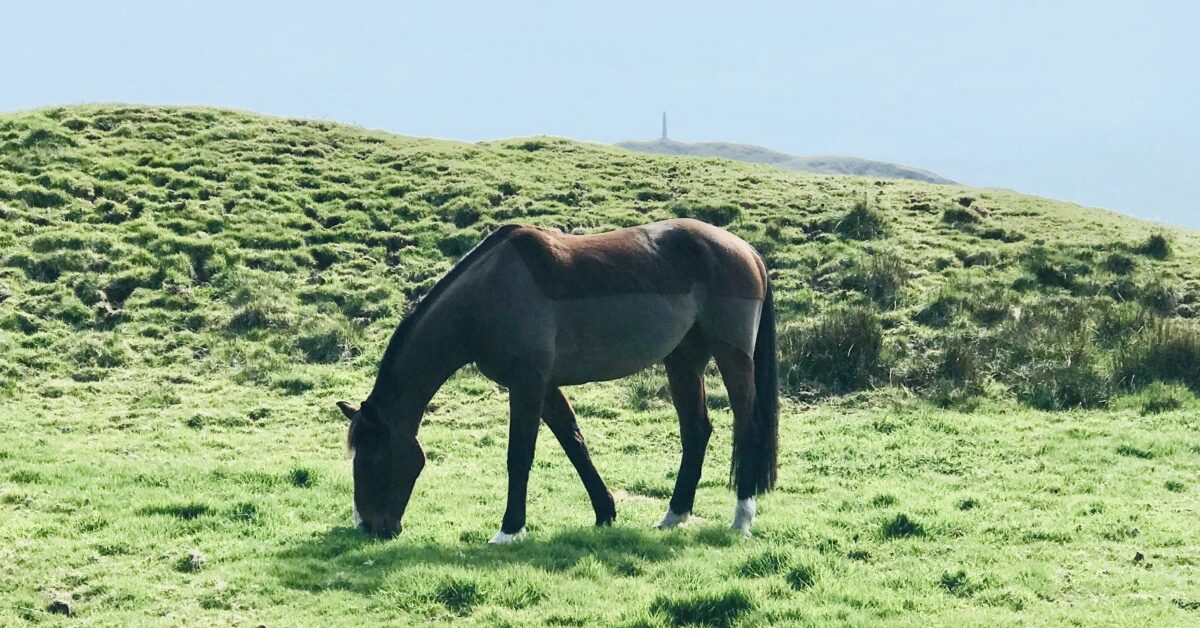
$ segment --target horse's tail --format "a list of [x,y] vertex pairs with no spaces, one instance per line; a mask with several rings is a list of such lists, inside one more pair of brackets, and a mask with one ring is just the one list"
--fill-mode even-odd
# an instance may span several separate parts
[[753,358],[755,391],[753,408],[749,425],[734,430],[733,473],[739,500],[773,489],[777,478],[779,404],[778,375],[776,348],[776,331],[772,289],[768,281],[761,311]]

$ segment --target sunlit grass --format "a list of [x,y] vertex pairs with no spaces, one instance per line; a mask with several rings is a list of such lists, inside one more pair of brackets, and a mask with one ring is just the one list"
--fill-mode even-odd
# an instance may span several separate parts
[[[1010,192],[861,178],[812,176],[719,161],[649,157],[552,137],[471,145],[400,137],[337,125],[186,107],[87,106],[0,116],[0,626],[63,619],[89,624],[414,625],[438,620],[498,625],[1116,624],[1184,625],[1198,621],[1197,523],[1200,254],[1196,234]],[[519,220],[585,234],[679,215],[723,223],[763,253],[775,286],[785,387],[779,489],[761,500],[753,539],[729,532],[729,401],[714,371],[708,379],[708,402],[716,425],[691,524],[669,534],[649,528],[665,511],[680,453],[677,424],[661,370],[568,391],[596,461],[619,503],[616,527],[596,530],[586,494],[552,436],[543,433],[529,491],[529,541],[510,547],[485,546],[502,514],[505,488],[506,392],[468,367],[433,400],[421,436],[429,460],[398,540],[379,542],[352,529],[344,420],[332,401],[364,397],[389,334],[410,307],[462,253],[498,224]]]
[[[679,458],[675,420],[668,410],[629,411],[621,384],[591,385],[570,392],[579,403],[618,408],[615,417],[583,420],[598,466],[618,497],[618,525],[596,530],[585,493],[554,440],[544,433],[531,482],[529,541],[510,547],[486,546],[504,508],[504,396],[482,392],[476,375],[457,378],[435,400],[437,407],[421,435],[431,456],[399,538],[384,543],[350,527],[350,485],[343,424],[330,402],[362,387],[326,366],[331,383],[296,396],[264,395],[261,389],[215,380],[175,385],[180,403],[164,408],[137,407],[139,396],[171,375],[136,371],[103,383],[52,382],[63,394],[12,400],[1,409],[0,544],[3,623],[47,619],[51,602],[62,601],[80,618],[103,623],[220,622],[411,623],[456,618],[488,623],[658,624],[698,617],[713,622],[901,622],[918,617],[937,623],[1188,623],[1198,569],[1190,552],[1197,529],[1195,485],[1200,448],[1194,416],[1183,411],[1041,413],[1002,403],[971,413],[948,412],[914,401],[874,411],[834,403],[817,410],[785,405],[779,490],[761,499],[755,537],[744,540],[727,530],[734,497],[724,485],[729,453],[729,410],[713,409],[716,427],[692,524],[670,534],[650,529],[668,500],[644,487],[669,485]],[[197,427],[188,424],[197,407],[220,419]]]

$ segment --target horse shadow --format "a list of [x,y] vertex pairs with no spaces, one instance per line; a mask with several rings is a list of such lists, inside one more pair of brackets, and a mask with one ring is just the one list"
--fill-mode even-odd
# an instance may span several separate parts
[[736,534],[723,527],[696,527],[668,532],[649,529],[580,527],[563,530],[546,537],[532,535],[520,543],[503,546],[490,546],[481,542],[459,543],[406,543],[403,535],[392,541],[380,541],[352,527],[334,527],[322,535],[278,552],[274,573],[285,587],[313,592],[333,589],[368,594],[377,590],[402,571],[422,567],[455,567],[481,571],[498,571],[521,565],[548,572],[566,572],[585,562],[598,564],[615,576],[637,575],[646,564],[675,559],[706,547],[731,545],[737,541]]

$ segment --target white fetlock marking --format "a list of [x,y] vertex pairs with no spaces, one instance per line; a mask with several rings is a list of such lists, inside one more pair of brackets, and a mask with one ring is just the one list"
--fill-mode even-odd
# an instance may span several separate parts
[[670,510],[668,510],[659,523],[655,527],[659,529],[673,529],[685,523],[689,520],[691,513],[687,512],[681,514],[677,514]]
[[749,498],[737,501],[735,505],[732,528],[740,532],[745,536],[750,536],[750,531],[755,515],[756,509],[754,496]]
[[[353,520],[355,528],[362,528],[363,521],[358,511],[356,502],[352,498],[352,504]],[[355,451],[351,457],[351,467],[353,469]]]
[[497,532],[488,542],[490,544],[509,544],[524,540],[526,537],[526,529],[523,527],[515,533],[511,534],[504,533],[502,530]]

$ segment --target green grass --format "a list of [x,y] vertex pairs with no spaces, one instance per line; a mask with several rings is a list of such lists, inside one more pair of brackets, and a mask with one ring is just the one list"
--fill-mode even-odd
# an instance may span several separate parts
[[[1015,193],[862,178],[809,176],[731,162],[653,157],[546,137],[471,145],[405,138],[337,125],[204,109],[88,106],[0,116],[0,625],[69,620],[90,624],[411,624],[453,620],[485,625],[1044,624],[1190,624],[1200,619],[1196,477],[1200,467],[1195,374],[1200,255],[1196,234]],[[649,528],[664,512],[678,462],[677,427],[661,370],[569,390],[597,464],[619,500],[617,526],[596,530],[585,492],[551,436],[543,433],[530,488],[528,542],[509,547],[486,547],[503,511],[507,397],[500,388],[468,368],[435,397],[421,435],[429,459],[398,539],[381,543],[352,530],[345,424],[332,401],[363,398],[387,338],[413,300],[491,227],[512,220],[584,233],[680,215],[724,222],[765,254],[775,282],[788,398],[783,405],[779,490],[762,498],[753,539],[728,532],[733,497],[726,487],[731,419],[719,378],[710,376],[708,396],[715,427],[692,525],[667,534]]]
[[[669,486],[677,461],[675,418],[666,407],[584,420],[598,466],[618,496],[619,521],[613,529],[595,529],[585,493],[553,439],[544,433],[530,491],[530,540],[509,548],[483,544],[498,524],[504,497],[505,400],[474,372],[458,377],[439,396],[422,434],[430,456],[400,538],[385,543],[351,529],[349,464],[344,451],[344,426],[328,400],[353,395],[364,382],[330,372],[317,389],[289,397],[226,381],[197,378],[171,384],[181,401],[166,407],[138,407],[137,398],[174,375],[125,372],[99,382],[48,379],[44,391],[9,400],[0,412],[2,587],[0,614],[6,624],[47,619],[48,604],[64,595],[77,617],[100,623],[256,622],[411,623],[453,618],[518,625],[563,621],[649,625],[703,616],[714,622],[908,623],[920,618],[937,623],[1190,623],[1196,617],[1171,601],[1192,598],[1200,571],[1193,554],[1199,445],[1194,410],[1143,415],[1139,409],[1051,413],[998,404],[967,413],[936,409],[916,399],[861,409],[851,400],[785,408],[780,489],[762,499],[754,538],[744,540],[727,532],[733,497],[723,484],[730,448],[729,410],[713,409],[716,428],[695,510],[700,521],[670,534],[649,529],[666,508],[666,495],[647,496],[644,486]],[[580,403],[622,407],[627,396],[619,382],[573,390]],[[198,429],[187,424],[199,407],[215,419]],[[246,414],[258,407],[270,409],[267,417],[252,422]],[[884,416],[894,426],[884,433],[877,428]],[[1152,567],[1131,562],[1138,551]]]
[[[782,336],[794,345],[781,367],[789,394],[819,396],[899,384],[942,405],[968,403],[988,390],[1039,408],[1105,407],[1115,397],[1158,380],[1200,387],[1194,366],[1200,363],[1200,248],[1196,235],[1076,206],[1005,192],[896,180],[804,175],[740,163],[648,156],[550,137],[471,144],[405,138],[333,124],[195,108],[87,106],[0,116],[0,345],[9,356],[0,367],[0,390],[13,390],[17,381],[51,375],[98,381],[115,369],[199,366],[292,395],[311,390],[314,382],[279,369],[284,363],[341,364],[369,370],[405,309],[483,235],[503,222],[522,221],[584,233],[688,215],[726,226],[755,245],[769,264],[777,290]],[[966,346],[972,354],[967,362],[947,356]],[[830,365],[833,357],[850,354],[850,364]]]

